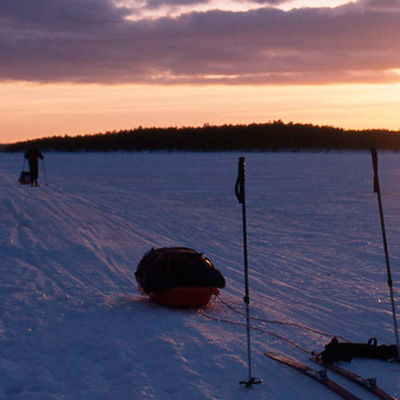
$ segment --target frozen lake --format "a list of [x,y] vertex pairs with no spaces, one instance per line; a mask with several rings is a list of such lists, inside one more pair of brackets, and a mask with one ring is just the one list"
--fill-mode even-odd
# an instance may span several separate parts
[[[394,344],[394,332],[376,195],[373,191],[373,171],[370,153],[235,153],[209,154],[175,153],[45,154],[45,175],[41,164],[40,189],[17,184],[23,160],[22,154],[0,154],[1,267],[0,300],[0,399],[20,400],[175,399],[260,399],[277,400],[336,399],[335,395],[307,378],[265,357],[262,353],[273,349],[309,364],[309,351],[322,351],[331,337],[309,331],[306,327],[361,343],[375,336],[379,343]],[[217,299],[200,313],[193,310],[170,310],[151,303],[137,291],[134,271],[143,254],[152,247],[187,246],[204,253],[225,276],[227,284]],[[400,154],[379,152],[379,171],[396,302],[400,301]],[[239,156],[246,156],[246,181],[251,314],[262,321],[252,321],[253,372],[265,382],[249,390],[239,386],[237,381],[247,378],[247,355],[245,321],[243,303],[244,285],[241,207],[237,202],[234,191]],[[377,376],[380,386],[395,396],[400,396],[399,367],[385,362],[355,359],[347,367],[361,374]],[[374,397],[362,389],[348,385],[351,391],[368,400]],[[275,324],[271,320],[297,324],[303,327]],[[297,343],[296,348],[284,339]]]

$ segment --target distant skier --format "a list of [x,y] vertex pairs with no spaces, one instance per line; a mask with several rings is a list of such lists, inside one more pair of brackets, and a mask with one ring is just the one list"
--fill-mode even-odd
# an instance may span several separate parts
[[32,187],[34,186],[38,186],[39,165],[38,161],[40,157],[43,161],[44,157],[37,145],[34,145],[27,149],[25,153],[24,158],[28,160],[30,172],[30,183]]

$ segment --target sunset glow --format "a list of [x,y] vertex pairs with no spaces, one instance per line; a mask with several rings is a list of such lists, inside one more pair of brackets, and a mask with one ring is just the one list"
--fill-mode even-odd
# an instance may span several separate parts
[[280,120],[359,129],[380,128],[399,130],[400,78],[400,44],[397,39],[400,32],[400,4],[396,0],[322,1],[285,1],[273,0],[216,2],[198,2],[168,1],[130,1],[96,0],[93,7],[85,0],[76,1],[73,8],[64,0],[51,2],[40,0],[33,2],[0,3],[0,93],[2,100],[0,108],[0,144],[47,136],[85,134],[153,126],[200,126],[204,124],[236,124]]

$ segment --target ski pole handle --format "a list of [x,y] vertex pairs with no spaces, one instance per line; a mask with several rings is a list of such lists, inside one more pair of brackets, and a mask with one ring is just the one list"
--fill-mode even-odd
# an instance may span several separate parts
[[235,193],[238,200],[240,204],[243,204],[245,200],[245,188],[244,184],[245,180],[245,157],[241,157],[239,158],[238,169],[238,174],[235,186]]

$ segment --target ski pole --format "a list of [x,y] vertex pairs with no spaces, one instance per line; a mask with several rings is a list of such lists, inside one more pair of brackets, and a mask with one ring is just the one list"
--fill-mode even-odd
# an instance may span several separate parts
[[380,187],[379,183],[378,170],[378,161],[377,152],[376,148],[372,148],[371,151],[374,173],[374,192],[377,193],[378,202],[381,225],[382,234],[385,256],[387,272],[389,291],[390,291],[391,303],[393,318],[395,334],[397,350],[397,358],[400,359],[400,348],[396,310],[393,289],[393,283],[392,279],[388,248],[385,226],[382,203]]
[[252,376],[251,361],[251,352],[250,321],[250,300],[249,293],[248,270],[247,236],[246,221],[246,210],[245,187],[245,158],[240,156],[238,167],[238,175],[235,186],[235,193],[240,205],[242,203],[242,213],[243,235],[244,261],[245,294],[244,299],[246,307],[246,316],[247,338],[248,366],[248,373],[249,375],[247,380],[241,380],[238,384],[250,387],[254,384],[261,384],[262,379],[255,378]]
[[44,159],[42,159],[42,161],[44,176],[45,186],[47,186],[47,180],[46,171]]

